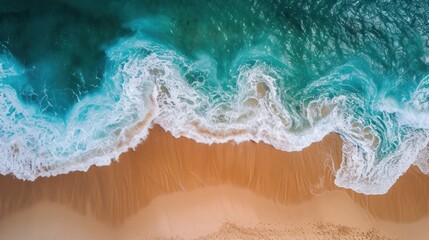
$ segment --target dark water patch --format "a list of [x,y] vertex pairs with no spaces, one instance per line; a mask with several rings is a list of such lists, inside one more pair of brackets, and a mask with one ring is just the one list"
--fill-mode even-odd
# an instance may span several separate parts
[[16,1],[9,11],[4,10],[0,16],[0,23],[3,27],[0,32],[0,40],[17,60],[26,68],[26,77],[31,87],[32,94],[22,91],[21,96],[25,101],[37,104],[48,112],[53,112],[57,114],[63,114],[77,101],[85,95],[99,88],[102,83],[105,61],[105,48],[117,41],[118,37],[123,36],[129,32],[121,28],[121,22],[112,13],[99,11],[93,8],[87,11],[78,8],[65,2],[57,1],[30,1]]

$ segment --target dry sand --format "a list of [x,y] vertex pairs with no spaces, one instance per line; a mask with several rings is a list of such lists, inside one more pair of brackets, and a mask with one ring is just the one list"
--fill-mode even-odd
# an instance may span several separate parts
[[151,131],[149,138],[135,150],[124,154],[119,162],[106,167],[93,167],[87,172],[76,172],[49,178],[41,178],[33,182],[23,182],[8,176],[0,176],[0,239],[150,239],[154,238],[213,239],[405,239],[429,239],[429,176],[421,174],[417,168],[412,168],[402,177],[387,194],[380,196],[367,196],[333,186],[333,173],[341,161],[341,139],[334,134],[300,152],[284,153],[264,144],[249,142],[238,144],[232,143],[208,145],[200,144],[185,138],[176,139],[156,125]]

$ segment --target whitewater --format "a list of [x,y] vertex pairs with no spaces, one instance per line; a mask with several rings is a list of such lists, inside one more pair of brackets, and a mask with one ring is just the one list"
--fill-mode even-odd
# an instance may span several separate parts
[[[180,7],[173,1],[147,7],[145,1],[137,1],[136,6],[124,5],[120,12],[114,3],[104,6],[106,12],[117,17],[119,35],[97,46],[97,55],[89,55],[84,51],[45,48],[52,52],[37,50],[39,42],[30,42],[30,49],[24,48],[23,40],[13,36],[24,27],[16,23],[16,14],[27,9],[21,6],[10,7],[1,13],[0,45],[0,175],[14,174],[18,179],[29,180],[76,171],[87,171],[91,165],[104,166],[144,140],[155,123],[176,137],[187,137],[204,144],[251,141],[267,143],[282,151],[299,151],[334,131],[344,140],[342,162],[336,174],[335,185],[366,194],[383,194],[414,164],[425,174],[429,174],[429,42],[429,4],[424,1],[408,4],[389,1],[366,3],[343,1],[319,1],[308,4],[297,1],[284,2],[242,1],[224,1],[234,7],[226,8],[220,3],[193,3]],[[64,0],[51,12],[33,13],[24,25],[45,24],[57,25],[62,12],[72,8],[85,16],[98,5],[71,3]],[[81,47],[72,36],[63,46]],[[86,64],[98,71],[87,71]],[[64,31],[76,30],[74,25]],[[29,35],[40,36],[30,30]],[[88,37],[84,41],[97,41]],[[95,15],[95,19],[107,17]]]

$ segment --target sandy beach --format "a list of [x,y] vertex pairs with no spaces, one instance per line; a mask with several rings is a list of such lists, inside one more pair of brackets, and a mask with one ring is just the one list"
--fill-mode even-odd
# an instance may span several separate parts
[[33,182],[17,180],[12,176],[0,176],[0,239],[309,239],[428,239],[429,232],[429,176],[423,174],[415,167],[410,168],[386,195],[368,196],[336,187],[333,183],[333,174],[340,164],[342,141],[338,135],[332,134],[300,152],[283,152],[265,144],[252,142],[205,145],[186,138],[176,139],[158,126],[153,126],[148,138],[135,149],[123,154],[119,161],[105,167],[91,167],[88,172],[75,172],[48,178],[40,178]]

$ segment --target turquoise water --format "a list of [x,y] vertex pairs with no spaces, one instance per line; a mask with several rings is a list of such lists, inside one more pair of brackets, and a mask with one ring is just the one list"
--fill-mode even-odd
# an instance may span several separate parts
[[298,151],[332,132],[338,133],[344,141],[342,164],[336,174],[337,185],[368,194],[384,194],[411,165],[417,165],[424,173],[429,173],[429,165],[426,148],[429,141],[429,13],[429,1],[327,1],[117,1],[22,1],[0,1],[0,149],[0,174],[12,174],[22,179],[32,180],[40,176],[50,176],[77,170],[86,170],[92,165],[107,165],[125,151],[143,141],[152,125],[159,124],[175,136],[185,136],[204,143],[220,143],[228,141],[262,141],[284,151]]

